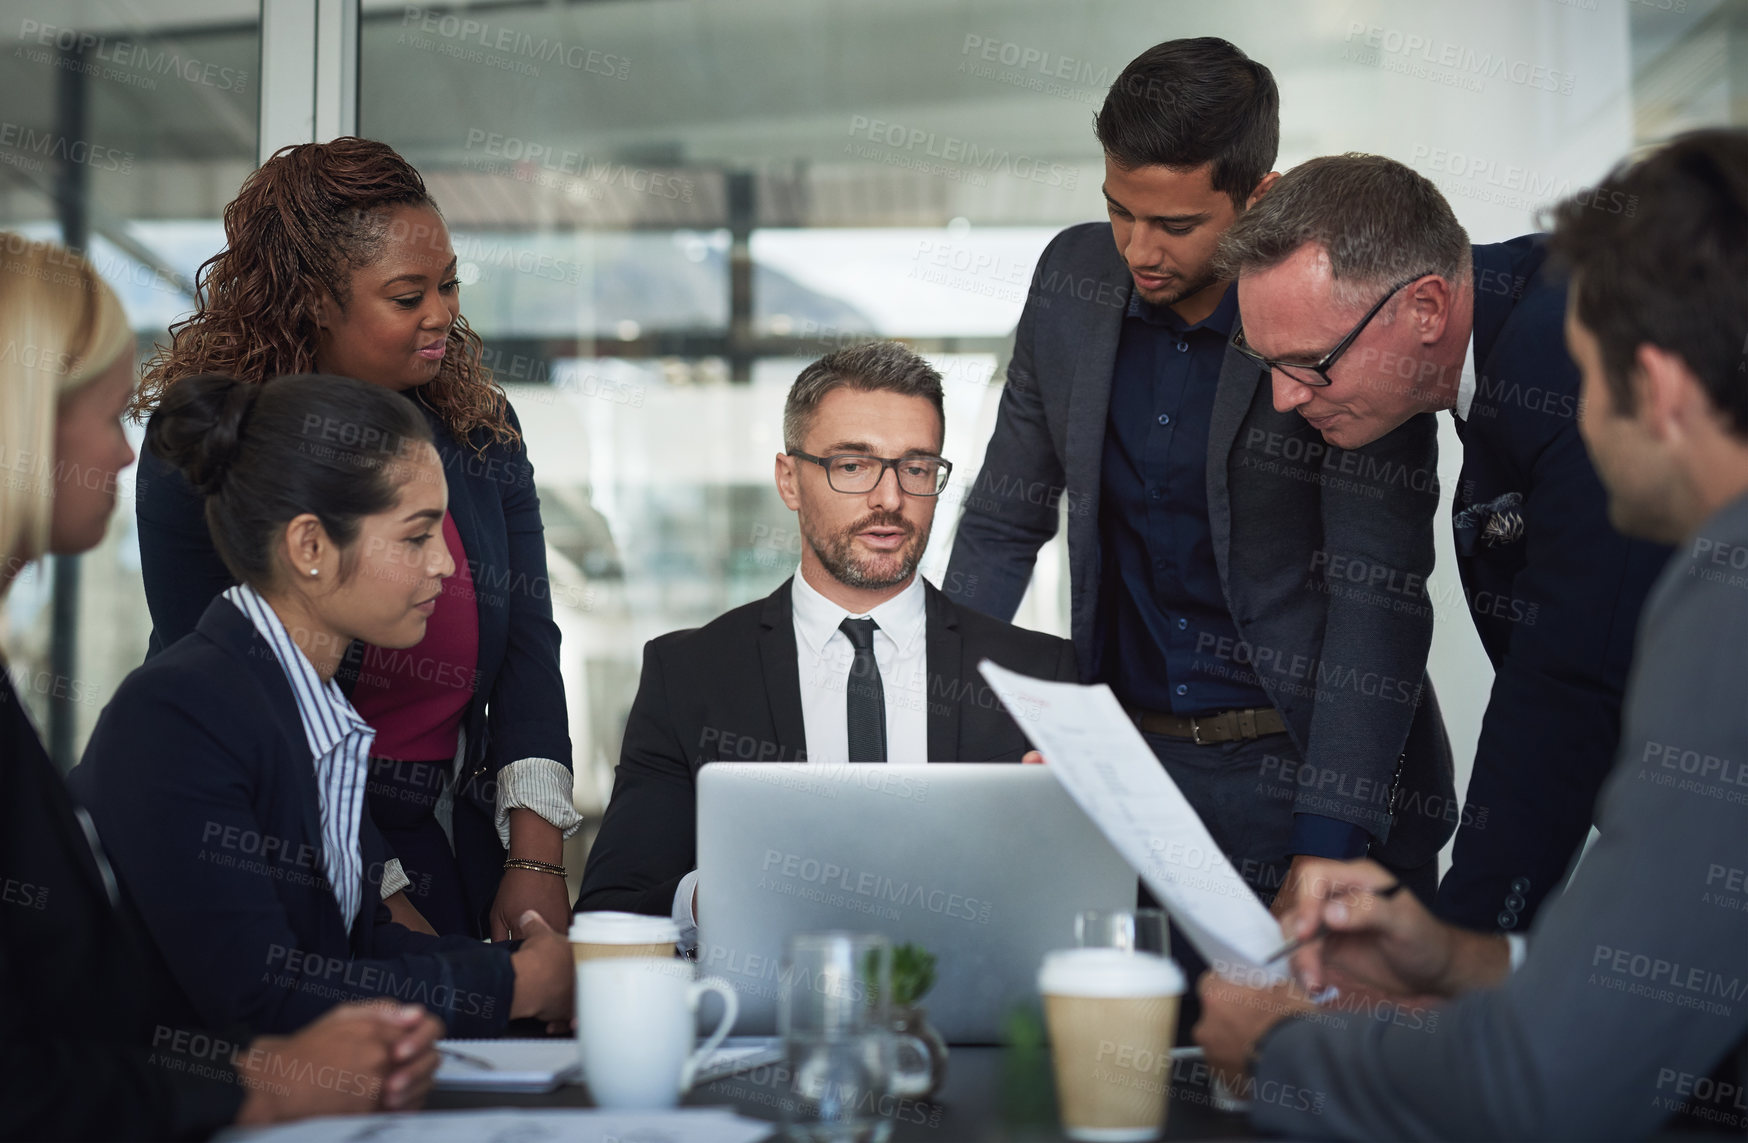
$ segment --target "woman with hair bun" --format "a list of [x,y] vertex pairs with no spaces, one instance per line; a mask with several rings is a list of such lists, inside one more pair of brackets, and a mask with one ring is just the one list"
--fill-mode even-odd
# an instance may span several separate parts
[[[103,848],[57,773],[20,702],[0,648],[0,879],[4,884],[0,939],[0,1139],[202,1138],[224,1126],[419,1106],[432,1083],[440,1024],[417,1006],[382,1003],[337,1005],[293,1036],[258,1036],[246,1043],[205,1035],[198,1024],[157,1025],[147,1016],[150,1005],[175,987],[114,881]],[[133,391],[133,336],[116,297],[82,258],[61,248],[0,231],[0,365],[0,455],[7,457],[12,477],[0,485],[0,597],[45,554],[79,554],[100,542],[113,507],[115,479],[134,459],[119,421]],[[330,1081],[335,1074],[353,1074],[362,1082],[343,1086]]]
[[[224,213],[227,246],[199,270],[198,307],[148,365],[134,408],[135,416],[151,415],[192,376],[221,372],[251,387],[277,376],[313,371],[348,376],[396,393],[430,425],[451,501],[440,530],[457,563],[418,649],[396,653],[371,644],[352,648],[340,670],[341,684],[377,736],[369,786],[370,812],[396,857],[382,887],[396,917],[412,927],[498,939],[518,935],[516,918],[531,907],[559,928],[570,914],[562,844],[581,825],[571,800],[570,744],[538,497],[517,417],[482,361],[482,344],[461,316],[455,257],[445,223],[417,171],[384,143],[345,138],[284,148],[250,176]],[[149,453],[141,461],[137,510],[145,588],[154,625],[152,655],[193,629],[210,601],[234,582],[206,529],[199,497],[175,471]]]
[[558,1019],[568,1014],[571,993],[569,945],[531,910],[518,922],[527,937],[516,952],[467,937],[418,934],[393,921],[379,891],[388,851],[363,808],[373,731],[334,681],[349,647],[358,640],[392,650],[422,641],[444,583],[457,569],[441,535],[449,494],[429,427],[415,406],[385,388],[338,376],[298,376],[251,384],[207,374],[182,379],[163,400],[146,433],[146,451],[177,470],[199,496],[216,550],[236,583],[208,605],[195,630],[130,673],[101,715],[71,784],[89,808],[124,886],[179,988],[159,1000],[164,1027],[246,1027],[267,1032],[296,1028],[344,999],[383,993],[424,1003],[458,1036],[497,1035],[511,1017]]

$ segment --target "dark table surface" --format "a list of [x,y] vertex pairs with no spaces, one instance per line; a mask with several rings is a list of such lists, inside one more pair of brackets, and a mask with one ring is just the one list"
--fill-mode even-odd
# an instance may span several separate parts
[[[951,1049],[945,1086],[934,1101],[891,1100],[892,1143],[1040,1143],[1062,1139],[1047,1048],[1029,1049],[959,1046]],[[1164,1139],[1176,1140],[1250,1137],[1243,1115],[1218,1111],[1212,1106],[1205,1066],[1193,1059],[1173,1063],[1171,1099]],[[773,1064],[695,1088],[683,1101],[686,1106],[728,1106],[744,1116],[778,1122],[789,1084],[784,1069]],[[428,1105],[432,1109],[467,1109],[504,1106],[542,1108],[591,1106],[585,1086],[567,1086],[547,1095],[445,1092],[433,1093]]]

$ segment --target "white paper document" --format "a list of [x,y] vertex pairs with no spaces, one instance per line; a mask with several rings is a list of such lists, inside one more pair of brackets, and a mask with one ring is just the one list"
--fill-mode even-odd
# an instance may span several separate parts
[[246,1133],[231,1132],[229,1137],[246,1139],[251,1143],[634,1143],[756,1143],[771,1136],[776,1125],[718,1108],[689,1108],[654,1112],[620,1112],[552,1109],[460,1111],[320,1118]]
[[492,1039],[453,1039],[440,1041],[439,1047],[460,1055],[443,1055],[435,1078],[435,1089],[464,1091],[547,1092],[580,1077],[579,1049],[575,1038]]
[[695,1086],[782,1061],[785,1054],[780,1036],[730,1036],[702,1062],[694,1081]]
[[[440,1047],[455,1054],[444,1054],[434,1080],[437,1090],[543,1093],[568,1083],[582,1082],[579,1051],[575,1038],[452,1039],[440,1041]],[[701,1063],[694,1084],[702,1084],[781,1060],[784,1055],[779,1037],[729,1037]]]
[[1280,927],[1215,844],[1207,829],[1108,688],[1038,680],[984,661],[979,669],[1067,792],[1139,873],[1195,949],[1222,973],[1255,984],[1287,979],[1285,964],[1263,965],[1282,942]]

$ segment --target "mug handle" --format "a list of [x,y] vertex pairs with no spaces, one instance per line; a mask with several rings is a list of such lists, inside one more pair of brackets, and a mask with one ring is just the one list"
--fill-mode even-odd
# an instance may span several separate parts
[[724,1002],[725,1012],[717,1027],[704,1043],[686,1061],[681,1071],[680,1088],[682,1092],[690,1090],[699,1067],[718,1048],[729,1033],[738,1016],[738,997],[732,985],[722,977],[712,976],[692,982],[688,987],[688,1007],[695,1017],[704,994],[716,992]]

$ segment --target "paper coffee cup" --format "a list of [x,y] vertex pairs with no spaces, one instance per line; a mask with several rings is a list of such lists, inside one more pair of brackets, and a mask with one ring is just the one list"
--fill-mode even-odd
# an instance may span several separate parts
[[1164,1130],[1171,1075],[1171,1052],[1184,980],[1181,970],[1164,956],[1102,948],[1081,948],[1047,953],[1038,977],[1050,1039],[1061,1121],[1067,1137],[1089,1143],[1135,1143],[1156,1138]]
[[649,915],[607,911],[576,913],[569,934],[574,961],[578,965],[592,959],[640,957],[675,957],[680,928],[669,918]]

